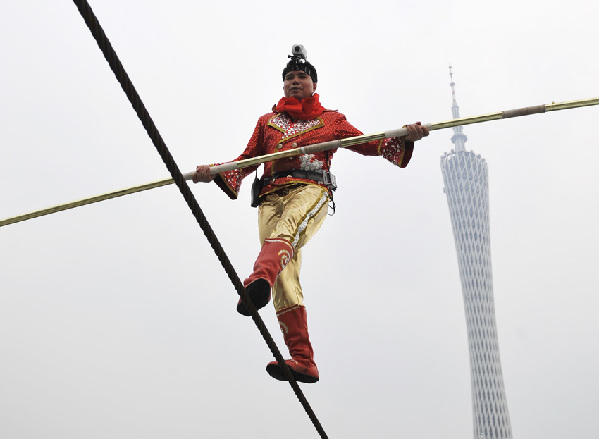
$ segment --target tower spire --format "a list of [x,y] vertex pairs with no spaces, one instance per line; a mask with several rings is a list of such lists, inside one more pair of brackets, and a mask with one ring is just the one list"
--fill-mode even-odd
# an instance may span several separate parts
[[[452,127],[454,134],[451,139],[452,143],[456,146],[455,147],[456,152],[461,152],[465,151],[465,143],[467,140],[467,136],[463,132],[463,126]],[[460,117],[459,110],[455,94],[455,83],[453,80],[453,76],[452,67],[453,66],[449,65],[450,77],[450,84],[452,92],[452,114],[454,119],[458,118]]]

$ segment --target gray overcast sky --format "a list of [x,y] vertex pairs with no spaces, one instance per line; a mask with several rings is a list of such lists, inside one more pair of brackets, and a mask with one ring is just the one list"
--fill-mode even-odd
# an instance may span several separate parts
[[[272,380],[263,370],[271,355],[252,322],[235,313],[236,293],[176,188],[171,186],[0,228],[0,437],[14,439],[53,438],[145,438],[318,437],[288,385]],[[192,171],[197,164],[231,160],[243,150],[259,116],[267,112],[282,95],[281,72],[293,43],[303,43],[319,74],[318,92],[325,107],[339,109],[364,133],[379,132],[414,121],[435,122],[452,118],[448,65],[452,63],[462,117],[531,105],[599,96],[597,51],[599,4],[595,1],[314,1],[293,3],[222,1],[91,0],[91,5],[182,171]],[[473,436],[466,327],[453,238],[439,163],[440,156],[451,149],[451,130],[442,130],[421,141],[408,168],[399,170],[380,158],[366,158],[345,150],[336,153],[333,169],[338,178],[337,211],[304,251],[303,281],[311,335],[322,381],[302,387],[330,438],[465,438]],[[532,439],[599,436],[599,297],[599,206],[597,106],[465,127],[468,148],[482,155],[489,164],[492,250],[496,313],[505,385],[514,437]],[[38,0],[32,2],[2,1],[0,9],[0,219],[169,176],[72,1]],[[242,279],[248,274],[258,250],[256,211],[249,206],[249,182],[234,203],[214,185],[194,185],[192,189]],[[271,306],[260,312],[282,350],[286,352]]]

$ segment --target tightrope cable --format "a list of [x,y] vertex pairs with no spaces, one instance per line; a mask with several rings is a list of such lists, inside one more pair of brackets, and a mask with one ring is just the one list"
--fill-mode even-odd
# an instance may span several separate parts
[[176,184],[226,272],[238,293],[250,311],[251,316],[271,351],[283,370],[298,399],[322,438],[327,438],[326,434],[296,381],[293,377],[279,350],[254,306],[248,296],[243,285],[191,191],[178,167],[131,81],[90,6],[86,0],[73,0],[103,54],[138,116]]

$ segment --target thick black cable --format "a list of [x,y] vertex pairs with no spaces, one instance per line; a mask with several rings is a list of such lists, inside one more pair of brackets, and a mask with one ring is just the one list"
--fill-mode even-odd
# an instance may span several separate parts
[[243,285],[201,209],[172,156],[131,81],[90,6],[86,0],[74,0],[74,2],[129,100],[180,191],[234,286],[251,313],[251,316],[275,358],[283,369],[287,378],[297,397],[322,438],[328,438],[326,434],[291,372],[279,350],[254,306],[250,301]]

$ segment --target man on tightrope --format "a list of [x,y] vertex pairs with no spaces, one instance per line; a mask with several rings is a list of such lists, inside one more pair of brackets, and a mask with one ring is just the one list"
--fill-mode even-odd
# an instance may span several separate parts
[[[252,205],[259,206],[259,237],[262,247],[254,265],[254,270],[244,282],[248,294],[257,310],[263,307],[270,301],[272,291],[273,302],[284,339],[292,358],[286,361],[297,381],[311,383],[320,379],[308,333],[307,320],[299,278],[301,259],[301,249],[317,232],[327,215],[329,202],[336,187],[334,177],[330,172],[331,161],[335,149],[311,154],[298,155],[265,163],[263,176],[254,183]],[[300,45],[293,45],[291,58],[283,71],[283,84],[284,96],[273,108],[272,112],[261,116],[245,150],[235,161],[242,160],[317,143],[358,136],[363,134],[348,122],[343,114],[323,108],[316,93],[317,79],[316,69],[307,60],[305,49]],[[391,138],[348,147],[353,151],[370,156],[381,156],[401,168],[407,165],[413,152],[414,142],[428,135],[428,129],[418,123],[407,126],[408,136]],[[236,199],[243,179],[257,169],[258,165],[210,176],[210,166],[198,166],[193,178],[194,183],[214,181],[231,199]],[[283,371],[275,360],[266,366],[267,373],[279,380],[286,380]],[[250,315],[240,298],[236,310],[243,315]]]

